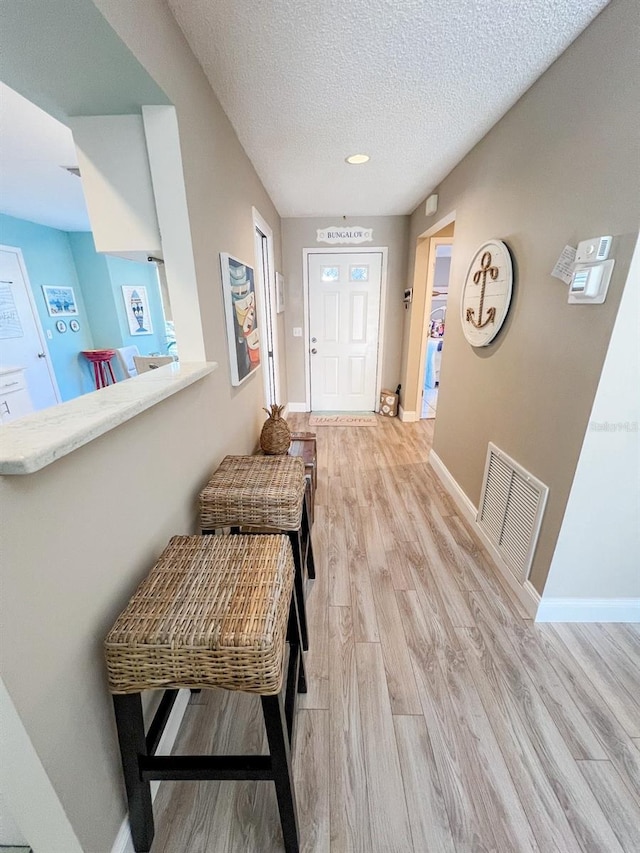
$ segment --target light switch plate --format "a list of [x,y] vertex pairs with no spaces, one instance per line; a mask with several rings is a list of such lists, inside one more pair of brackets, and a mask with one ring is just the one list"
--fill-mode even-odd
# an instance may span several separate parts
[[300,327],[293,327],[293,336],[296,337],[302,337],[302,328]]

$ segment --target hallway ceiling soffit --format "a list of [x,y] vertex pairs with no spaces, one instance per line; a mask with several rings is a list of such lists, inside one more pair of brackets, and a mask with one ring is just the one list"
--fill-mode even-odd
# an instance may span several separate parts
[[[435,0],[358,0],[339,3],[332,0],[280,0],[259,4],[243,0],[167,0],[173,12],[281,216],[368,215],[407,214],[438,184],[607,4],[607,0]],[[370,153],[371,161],[365,166],[348,166],[344,157],[355,152]]]
[[90,225],[81,180],[67,171],[67,167],[78,167],[78,161],[71,131],[68,127],[7,86],[0,82],[0,212],[15,217],[66,231],[90,231]]
[[0,42],[2,57],[1,78],[3,82],[62,122],[70,116],[85,115],[114,115],[139,113],[142,104],[169,104],[167,97],[113,30],[91,0],[2,0]]

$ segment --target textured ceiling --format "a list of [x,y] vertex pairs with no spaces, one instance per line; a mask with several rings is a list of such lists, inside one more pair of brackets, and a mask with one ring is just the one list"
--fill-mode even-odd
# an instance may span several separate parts
[[[606,0],[335,0],[167,0],[175,16],[206,73],[251,160],[282,216],[407,214],[440,181],[607,4]],[[343,159],[353,152],[369,153],[372,161],[364,166],[348,166]]]

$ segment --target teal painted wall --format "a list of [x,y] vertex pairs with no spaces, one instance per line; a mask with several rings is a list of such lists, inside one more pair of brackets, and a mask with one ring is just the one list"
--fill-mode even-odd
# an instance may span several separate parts
[[[92,233],[76,232],[68,235],[85,301],[96,348],[113,348],[136,345],[142,355],[166,353],[166,339],[164,329],[164,318],[158,280],[154,265],[141,263],[96,253]],[[122,285],[142,286],[146,288],[152,322],[153,334],[130,335],[122,289]],[[126,378],[122,373],[118,362],[115,358],[112,363],[118,380]]]
[[[145,355],[161,353],[166,355],[166,338],[164,326],[164,317],[159,285],[155,265],[150,263],[138,263],[124,259],[107,256],[107,263],[111,278],[114,303],[118,314],[123,346],[137,345],[141,354]],[[130,333],[122,287],[128,285],[146,288],[152,323],[153,334],[134,335]]]
[[120,328],[112,294],[111,281],[105,255],[96,254],[92,233],[73,232],[68,234],[68,238],[85,302],[95,349],[120,347]]
[[[21,249],[40,321],[44,331],[51,360],[63,402],[93,389],[89,366],[79,353],[94,346],[92,334],[82,290],[79,283],[69,238],[66,232],[0,214],[0,243]],[[69,329],[69,318],[64,318],[67,325],[67,331],[62,334],[56,330],[55,319],[49,316],[41,285],[73,286],[79,313],[77,318],[81,329],[75,333]],[[52,337],[48,339],[48,331]]]
[[[96,253],[92,233],[80,232],[66,232],[0,214],[0,243],[22,249],[33,294],[45,335],[50,331],[53,339],[46,340],[63,402],[95,389],[90,366],[79,353],[83,350],[137,345],[141,355],[166,354],[166,340],[161,296],[155,266]],[[71,332],[67,321],[67,332],[62,334],[56,330],[55,320],[48,315],[42,290],[42,284],[73,286],[79,311],[80,332]],[[146,287],[154,334],[130,335],[122,289],[123,285]],[[125,379],[115,358],[112,363],[117,379]]]

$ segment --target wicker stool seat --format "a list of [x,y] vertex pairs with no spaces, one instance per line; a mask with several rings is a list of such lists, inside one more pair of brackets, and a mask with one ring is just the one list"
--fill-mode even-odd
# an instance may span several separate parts
[[151,572],[142,583],[108,635],[104,644],[110,691],[115,694],[139,692],[148,689],[187,687],[191,689],[215,687],[269,695],[278,693],[282,686],[283,653],[294,575],[293,557],[285,536],[223,537],[174,536]]
[[[275,783],[286,853],[299,853],[297,818],[290,757],[296,693],[306,691],[296,599],[293,592],[295,569],[290,539],[285,534],[221,536],[174,536],[148,576],[144,579],[104,640],[109,688],[113,697],[134,847],[137,853],[150,850],[154,833],[150,780],[269,779]],[[198,690],[214,687],[260,694],[269,746],[269,756],[156,756],[155,752],[179,688]],[[141,690],[162,689],[166,691],[147,733],[144,727]],[[290,651],[286,679],[284,671],[285,643],[289,641]]]
[[304,463],[300,457],[280,456],[226,456],[221,463],[200,495],[200,507],[201,527],[205,529],[217,529],[238,525],[269,527],[280,530],[297,530],[300,526],[306,485]]
[[242,528],[268,529],[288,532],[292,543],[295,563],[295,588],[300,620],[303,649],[308,649],[308,633],[305,607],[304,584],[304,572],[312,579],[315,574],[310,528],[307,485],[304,460],[296,456],[226,456],[200,494],[199,500],[201,528],[203,534],[226,528],[236,531]]

